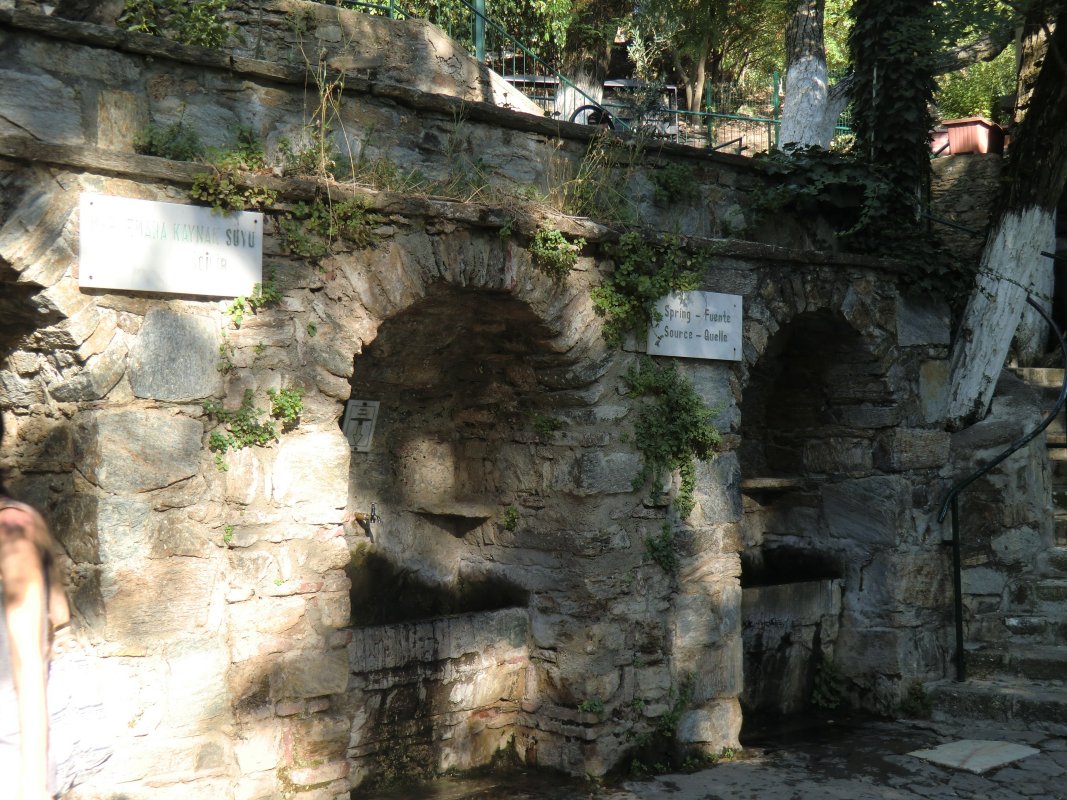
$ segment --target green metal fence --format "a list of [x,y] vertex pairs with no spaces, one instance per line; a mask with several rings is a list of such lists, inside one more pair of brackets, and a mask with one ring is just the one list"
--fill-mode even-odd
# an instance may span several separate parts
[[[423,18],[437,25],[482,62],[526,95],[549,116],[567,116],[569,120],[599,124],[609,123],[618,130],[640,130],[654,137],[689,145],[751,155],[778,147],[781,108],[782,82],[777,70],[765,85],[705,85],[700,111],[679,110],[676,93],[663,86],[661,102],[637,102],[630,98],[587,90],[566,77],[486,14],[485,0],[451,0],[442,3],[429,0],[408,0],[417,4],[413,11],[394,0],[379,3],[342,0],[341,5],[352,9],[396,19]],[[578,110],[557,108],[557,99],[563,87],[570,89],[577,99]],[[836,130],[838,135],[849,134],[847,111]]]

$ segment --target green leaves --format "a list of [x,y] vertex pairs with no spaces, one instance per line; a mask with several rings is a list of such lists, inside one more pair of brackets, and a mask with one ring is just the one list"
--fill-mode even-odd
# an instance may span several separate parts
[[[688,517],[694,507],[695,461],[709,459],[720,442],[720,436],[712,421],[716,414],[695,391],[690,381],[671,363],[658,364],[647,357],[631,368],[624,377],[633,397],[646,397],[650,400],[639,405],[634,425],[634,440],[642,455],[643,467],[635,482],[635,489],[676,469],[681,472],[681,485],[673,505],[679,517]],[[662,487],[656,486],[655,490],[661,493]]]
[[585,239],[579,237],[571,244],[562,233],[555,229],[541,228],[536,231],[529,248],[534,263],[541,271],[558,280],[564,279],[577,262],[578,254],[585,243]]
[[184,0],[127,0],[118,21],[119,26],[127,30],[168,38],[184,44],[210,48],[220,48],[232,34],[231,26],[222,20],[222,15],[227,6],[227,0],[202,0],[191,2]]
[[232,449],[240,449],[252,446],[265,446],[280,438],[275,420],[282,422],[283,432],[296,428],[302,408],[302,398],[305,392],[302,388],[290,388],[279,391],[268,390],[271,405],[270,418],[260,421],[265,411],[255,406],[252,389],[245,389],[240,407],[229,411],[218,401],[210,399],[203,402],[204,412],[221,426],[209,434],[208,448],[215,454],[216,467],[221,471],[226,471],[228,467],[223,459],[223,454]]
[[695,289],[706,268],[706,257],[701,253],[690,252],[679,237],[666,237],[659,241],[648,241],[638,232],[629,232],[620,237],[617,243],[606,246],[605,251],[615,260],[615,269],[590,294],[596,311],[606,318],[603,328],[606,341],[612,345],[619,345],[627,332],[644,330],[651,321],[661,318],[653,305],[658,300],[673,291],[687,291]]

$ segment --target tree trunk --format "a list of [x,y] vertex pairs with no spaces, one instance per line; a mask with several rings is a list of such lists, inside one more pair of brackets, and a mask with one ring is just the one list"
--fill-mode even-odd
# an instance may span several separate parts
[[[952,388],[949,401],[949,421],[955,425],[968,424],[983,416],[989,407],[996,381],[1009,352],[1012,337],[1021,321],[1027,293],[1033,293],[1036,301],[1048,305],[1054,263],[1039,253],[1054,247],[1056,206],[1067,182],[1067,13],[1060,14],[1026,113],[1011,148],[1002,197],[982,256],[977,284],[965,310],[963,322],[952,352]],[[1036,335],[1029,329],[1022,334],[1033,339]]]
[[797,0],[786,33],[786,95],[783,108],[779,139],[783,145],[794,144],[802,146],[817,145],[825,149],[830,146],[833,124],[827,137],[825,119],[828,109],[828,78],[823,33],[824,0]]

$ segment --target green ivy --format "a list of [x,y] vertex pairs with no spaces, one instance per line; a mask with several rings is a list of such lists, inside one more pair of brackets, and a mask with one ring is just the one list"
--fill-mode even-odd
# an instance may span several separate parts
[[658,535],[645,537],[645,543],[646,555],[654,562],[669,576],[675,576],[678,565],[678,558],[675,546],[673,533],[670,524],[665,521]]
[[599,716],[604,712],[605,706],[603,701],[598,695],[581,701],[577,707],[580,712],[593,714]]
[[271,389],[267,391],[271,402],[271,416],[281,421],[283,431],[288,431],[297,426],[303,409],[303,398],[305,390],[299,387],[295,387],[278,391]]
[[328,254],[333,243],[342,240],[349,242],[359,249],[369,248],[378,242],[377,228],[385,222],[385,218],[369,209],[366,199],[360,197],[353,197],[335,201],[318,199],[311,203],[298,202],[281,222],[280,228],[285,246],[291,253],[310,258],[320,258]]
[[513,506],[508,506],[503,513],[503,525],[506,530],[511,531],[517,530],[519,521],[519,511]]
[[856,0],[848,11],[854,23],[848,39],[853,68],[852,123],[857,154],[879,168],[895,190],[890,196],[890,215],[907,217],[906,223],[916,223],[920,199],[928,192],[930,173],[929,141],[933,123],[931,111],[936,85],[932,71],[938,46],[935,34],[932,0]]
[[671,163],[649,173],[649,179],[653,186],[654,200],[657,205],[668,207],[683,202],[695,200],[699,197],[699,186],[690,169],[680,163]]
[[591,293],[592,303],[599,314],[606,318],[603,328],[605,339],[613,346],[621,344],[626,332],[645,330],[651,322],[660,320],[661,316],[655,307],[656,302],[671,292],[682,292],[696,289],[708,263],[705,254],[690,252],[679,237],[667,237],[660,241],[649,241],[637,232],[627,232],[615,243],[605,246],[606,253],[615,261],[614,270]]
[[267,162],[265,150],[262,142],[251,127],[239,126],[235,132],[235,142],[233,146],[225,150],[211,152],[210,157],[211,163],[224,170],[236,170],[248,172],[262,172],[267,170]]
[[565,278],[577,263],[578,253],[586,243],[584,238],[577,237],[572,244],[558,229],[540,228],[536,232],[531,242],[530,251],[534,263],[541,271],[558,280]]
[[260,210],[275,203],[277,198],[277,192],[264,187],[245,185],[237,169],[230,167],[217,166],[211,173],[201,173],[194,176],[193,184],[189,192],[191,198],[210,205],[215,213],[226,213],[251,209]]
[[563,428],[564,424],[562,420],[550,415],[539,415],[534,416],[532,425],[536,433],[543,438],[549,437],[556,432]]
[[[877,228],[886,224],[894,188],[882,171],[856,155],[827,151],[817,146],[795,147],[758,154],[752,161],[755,168],[768,178],[755,192],[753,208],[757,215],[772,218],[776,212],[787,210],[799,216],[820,216],[832,225],[843,244],[853,250],[866,251],[878,244]],[[898,221],[913,230],[913,221]]]
[[221,456],[230,449],[240,449],[251,446],[264,446],[278,439],[277,426],[270,420],[260,421],[263,411],[254,406],[252,389],[246,389],[240,406],[234,410],[227,410],[217,401],[211,399],[204,401],[203,406],[205,413],[219,423],[223,430],[214,429],[209,436],[209,449],[216,454],[216,466],[223,471],[227,468]]
[[184,113],[179,120],[167,126],[161,126],[150,124],[136,133],[133,140],[134,151],[139,154],[153,156],[180,161],[196,161],[204,155],[204,147],[196,130],[184,123]]
[[939,248],[927,227],[917,223],[910,208],[902,210],[901,191],[885,168],[855,154],[828,151],[813,146],[791,148],[754,156],[752,165],[767,178],[754,193],[752,209],[759,218],[771,219],[784,210],[801,219],[816,216],[826,221],[833,230],[837,246],[846,251],[879,256],[889,255],[908,264],[909,270],[901,276],[904,283],[951,297],[959,295],[971,279],[970,268],[953,260]]
[[246,388],[239,408],[229,411],[218,400],[210,399],[204,401],[203,406],[205,413],[220,425],[209,434],[208,448],[215,454],[216,467],[221,471],[229,469],[222,456],[228,451],[254,446],[265,446],[280,439],[276,421],[281,421],[283,432],[296,428],[302,408],[303,389],[293,388],[279,391],[269,390],[268,395],[271,401],[271,410],[268,418],[263,421],[264,410],[256,407],[252,390]]
[[239,296],[227,307],[226,312],[230,317],[236,327],[240,328],[246,315],[250,313],[255,313],[264,308],[278,305],[283,297],[275,281],[275,275],[272,270],[263,282],[254,285],[252,293],[248,296]]
[[186,44],[211,48],[220,48],[232,34],[232,28],[221,18],[227,7],[227,0],[126,0],[122,14],[118,18],[118,25],[126,30],[168,38]]
[[[696,460],[708,460],[720,442],[720,436],[711,421],[716,414],[695,391],[690,381],[671,362],[660,364],[645,357],[624,375],[633,397],[647,397],[651,400],[639,405],[634,425],[634,440],[642,455],[643,465],[634,485],[635,490],[676,470],[680,471],[681,483],[673,507],[680,518],[687,518],[695,505]],[[656,484],[654,491],[661,494],[664,488]]]

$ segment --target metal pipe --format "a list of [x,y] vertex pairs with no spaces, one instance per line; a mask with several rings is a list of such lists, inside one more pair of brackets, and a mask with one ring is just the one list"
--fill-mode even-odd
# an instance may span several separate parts
[[1061,330],[1048,313],[1028,295],[1026,302],[1038,312],[1054,332],[1064,357],[1065,374],[1058,398],[1052,409],[1034,430],[1015,441],[1004,451],[992,460],[952,487],[943,502],[937,518],[939,524],[943,522],[950,509],[952,513],[953,582],[955,595],[954,606],[956,642],[957,681],[965,680],[963,636],[962,574],[961,541],[959,525],[958,498],[962,491],[1032,440],[1047,428],[1058,415],[1067,400],[1067,343]]
[[966,671],[964,653],[963,609],[962,588],[962,566],[958,495],[952,497],[951,512],[953,571],[955,633],[955,648],[956,682],[962,682],[966,681]]

